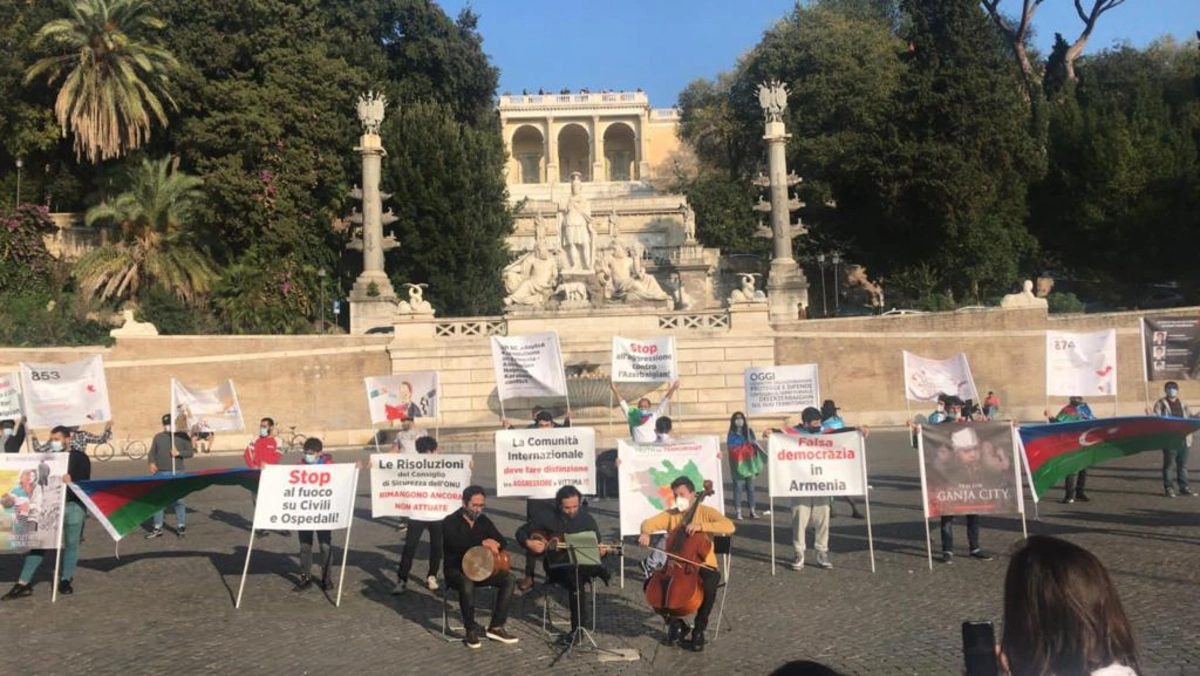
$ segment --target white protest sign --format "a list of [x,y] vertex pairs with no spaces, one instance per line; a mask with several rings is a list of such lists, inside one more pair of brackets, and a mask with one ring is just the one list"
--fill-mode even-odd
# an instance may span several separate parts
[[906,398],[911,401],[930,402],[936,401],[939,395],[948,395],[978,401],[978,393],[972,377],[966,355],[961,352],[952,357],[942,360],[931,359],[903,351]]
[[540,397],[567,396],[567,391],[558,337],[555,332],[515,336],[491,336],[493,363],[499,398],[503,400],[519,397]]
[[0,374],[0,420],[18,420],[22,417],[21,395],[18,383],[18,375],[14,374]]
[[497,432],[495,438],[497,487],[497,497],[553,498],[560,487],[573,484],[584,495],[596,494],[595,433],[592,428],[580,427],[532,428]]
[[0,553],[32,549],[58,549],[66,485],[62,480],[68,469],[69,453],[16,454],[0,453]]
[[723,512],[724,501],[722,479],[723,462],[720,456],[720,443],[716,436],[704,436],[660,444],[638,444],[623,440],[619,441],[618,456],[620,529],[622,536],[640,534],[641,522],[673,506],[673,495],[670,485],[678,477],[690,478],[697,490],[702,490],[704,479],[713,481],[714,495],[705,499],[705,504]]
[[611,373],[611,382],[672,382],[677,379],[675,345],[674,336],[665,336],[641,340],[628,339],[614,336],[612,340]]
[[1116,329],[1082,333],[1058,331],[1046,331],[1046,396],[1115,396],[1117,392]]
[[317,465],[268,465],[262,468],[256,501],[253,527],[257,529],[336,530],[347,528],[352,518],[357,478],[357,465],[350,463]]
[[865,453],[861,434],[856,430],[830,434],[797,436],[772,433],[768,441],[769,493],[773,499],[781,497],[799,497],[856,496],[865,494]]
[[744,384],[746,415],[753,415],[773,413],[796,413],[807,407],[819,407],[821,402],[819,387],[818,364],[803,364],[766,367],[752,367],[744,370]]
[[463,490],[470,485],[472,473],[470,454],[374,454],[370,456],[371,477],[372,517],[403,517],[425,521],[440,520],[461,507]]
[[68,363],[28,363],[22,362],[19,366],[28,422],[31,427],[51,427],[59,425],[75,426],[112,420],[103,363],[100,356],[92,356]]
[[436,418],[438,414],[439,386],[439,371],[421,371],[387,376],[372,376],[364,378],[372,424],[376,424],[400,420],[420,418]]
[[190,387],[176,380],[172,380],[172,393],[177,411],[184,416],[190,428],[214,432],[244,430],[242,411],[233,382],[229,379],[214,388],[196,388]]

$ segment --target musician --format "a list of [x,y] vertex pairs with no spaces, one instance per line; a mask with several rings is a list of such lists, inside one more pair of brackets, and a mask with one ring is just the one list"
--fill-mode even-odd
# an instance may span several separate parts
[[[676,645],[686,640],[687,633],[691,632],[690,648],[695,651],[703,650],[705,643],[705,632],[721,579],[715,552],[711,550],[699,571],[702,584],[703,599],[695,615],[694,627],[690,628],[682,618],[676,618],[668,623],[667,645]],[[639,545],[649,546],[651,534],[662,531],[669,531],[679,526],[695,498],[695,485],[687,476],[680,476],[670,484],[674,499],[674,507],[643,521],[640,528]],[[699,505],[692,522],[686,527],[689,534],[698,532],[713,535],[733,535],[736,526],[719,510],[707,505]]]
[[[536,405],[532,410],[532,421],[525,429],[545,429],[571,427],[571,410],[566,411],[562,423],[555,422],[552,412]],[[536,566],[536,556],[527,555],[525,560],[524,577],[518,582],[517,589],[523,593],[530,591],[534,585],[534,578]],[[531,498],[526,500],[526,513],[527,521],[534,518],[535,513],[545,510],[553,509],[555,505],[554,499],[541,499]],[[505,418],[501,418],[502,429],[514,429],[512,423]]]
[[[570,596],[571,628],[572,632],[578,628],[587,611],[586,595],[581,595],[576,587],[576,572],[570,565],[570,554],[565,550],[547,550],[547,536],[594,532],[599,541],[600,535],[597,523],[582,503],[582,495],[575,486],[565,485],[557,491],[553,509],[540,509],[516,532],[516,540],[526,548],[530,557],[543,555],[543,565],[548,580],[567,589]],[[602,566],[585,565],[579,567],[578,580],[581,587],[596,576],[608,582],[610,573]],[[608,547],[603,544],[599,546],[601,556],[608,554]]]
[[[481,646],[479,635],[483,633],[490,639],[509,644],[517,643],[518,639],[504,630],[515,585],[511,572],[502,571],[480,582],[475,582],[466,577],[462,569],[463,558],[472,547],[483,546],[498,554],[505,547],[506,541],[494,524],[483,512],[485,504],[484,488],[473,484],[462,491],[463,507],[445,518],[442,525],[446,583],[457,590],[466,634],[464,642],[467,647],[474,649]],[[474,621],[474,592],[476,587],[494,587],[498,589],[489,627],[485,630]]]

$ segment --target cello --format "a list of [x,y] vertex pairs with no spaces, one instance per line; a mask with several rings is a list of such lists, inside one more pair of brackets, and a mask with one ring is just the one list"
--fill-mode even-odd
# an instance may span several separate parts
[[645,598],[654,611],[665,618],[682,618],[697,612],[703,600],[703,590],[699,569],[707,567],[705,561],[715,545],[710,536],[700,532],[688,534],[687,528],[692,522],[703,499],[714,494],[712,480],[704,480],[702,491],[695,493],[693,502],[678,525],[668,533],[664,552],[668,558],[667,563],[648,579],[644,588]]

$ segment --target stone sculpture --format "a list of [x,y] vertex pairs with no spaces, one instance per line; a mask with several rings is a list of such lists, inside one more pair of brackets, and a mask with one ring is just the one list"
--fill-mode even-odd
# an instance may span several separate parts
[[880,286],[869,279],[866,268],[860,265],[852,265],[847,268],[845,282],[848,296],[856,288],[867,296],[863,304],[880,309],[883,301],[883,292]]
[[563,249],[566,255],[567,266],[571,272],[592,272],[595,255],[596,234],[588,201],[582,195],[582,180],[579,172],[572,172],[571,177],[571,194],[561,210],[560,235]]
[[540,241],[535,244],[533,252],[522,257],[506,268],[504,272],[505,285],[510,294],[503,300],[506,306],[516,305],[543,308],[558,288],[560,270],[557,262],[551,254],[545,242]]
[[423,290],[429,286],[423,283],[419,284],[405,283],[404,286],[407,287],[409,297],[407,301],[400,301],[397,305],[397,312],[400,314],[416,314],[433,315],[434,311],[432,305],[423,298]]
[[598,274],[600,281],[606,292],[606,297],[619,300],[632,301],[659,301],[670,300],[670,296],[661,288],[656,279],[645,270],[638,255],[627,245],[622,242],[615,242],[611,253],[607,258]]
[[774,79],[769,83],[760,84],[758,92],[760,105],[764,112],[767,122],[781,122],[783,113],[787,106],[788,93],[786,84]]
[[1044,298],[1038,298],[1033,293],[1033,282],[1030,280],[1024,280],[1022,292],[1005,295],[1001,302],[1001,307],[1007,309],[1040,308],[1048,308],[1048,301]]
[[685,203],[680,206],[686,243],[692,243],[696,241],[695,233],[696,229],[695,213],[690,204]]
[[728,300],[730,304],[758,302],[767,302],[767,297],[765,293],[756,289],[756,279],[762,275],[755,273],[738,273],[738,277],[740,281],[740,285],[738,289],[733,290]]
[[126,308],[122,313],[124,321],[120,327],[110,330],[110,336],[117,337],[140,336],[155,336],[159,335],[158,331],[154,324],[147,322],[139,322],[134,317],[134,311]]
[[387,104],[387,100],[384,94],[370,91],[365,95],[360,95],[357,104],[357,113],[364,130],[364,135],[378,135],[381,124],[384,118],[384,114]]

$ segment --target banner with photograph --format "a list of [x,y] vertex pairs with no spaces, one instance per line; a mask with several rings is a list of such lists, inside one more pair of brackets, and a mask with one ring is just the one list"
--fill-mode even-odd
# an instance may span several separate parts
[[663,336],[650,339],[636,340],[613,336],[612,342],[611,371],[611,382],[674,382],[677,378],[675,346],[674,336]]
[[595,432],[591,427],[563,427],[559,428],[536,428],[505,430],[497,432],[495,437],[497,497],[552,498],[561,486],[573,485],[586,495],[596,494],[596,473]]
[[17,374],[0,373],[0,421],[7,420],[19,420],[22,416],[21,394],[19,387]]
[[818,364],[802,364],[765,367],[747,367],[744,372],[745,412],[748,416],[773,413],[796,413],[807,407],[819,407],[821,403],[819,387]]
[[1146,366],[1146,379],[1150,381],[1185,380],[1200,379],[1200,316],[1156,316],[1143,318],[1143,336],[1144,362]]
[[374,454],[370,456],[371,477],[372,517],[401,517],[425,521],[440,520],[457,510],[462,504],[462,492],[471,484],[472,460],[469,454],[436,454]]
[[618,441],[619,507],[621,536],[639,535],[642,521],[674,506],[670,484],[677,478],[686,475],[700,491],[705,479],[713,481],[714,495],[705,499],[704,503],[724,512],[722,469],[725,463],[720,456],[720,442],[716,436],[702,436],[658,444],[640,444],[624,440]]
[[232,380],[227,380],[214,388],[196,388],[190,387],[176,380],[172,380],[172,397],[176,411],[184,417],[189,430],[209,432],[240,431],[245,429],[242,412],[236,391]]
[[974,383],[966,355],[960,352],[954,356],[944,360],[929,359],[903,350],[906,398],[911,401],[928,402],[936,402],[939,395],[957,396],[962,399],[979,401],[978,392]]
[[544,397],[567,396],[567,391],[560,348],[557,334],[552,332],[514,336],[491,336],[493,363],[499,399],[504,400],[520,397]]
[[0,553],[36,549],[58,549],[63,502],[67,488],[62,479],[68,470],[68,453],[10,454],[0,453]]
[[1009,422],[962,422],[922,426],[918,445],[926,518],[964,514],[982,514],[1023,513],[1024,508],[1015,430]]
[[112,416],[102,358],[97,355],[66,363],[20,363],[21,385],[24,395],[25,413],[30,427],[45,428],[59,425],[76,426],[110,421]]
[[1046,331],[1046,396],[1116,396],[1117,389],[1116,330],[1110,329],[1105,331],[1083,332]]
[[768,441],[769,491],[771,498],[796,497],[856,496],[865,494],[865,456],[862,435],[857,429],[832,434],[804,435],[771,434]]
[[253,525],[254,529],[285,530],[338,530],[347,528],[352,520],[358,472],[357,464],[349,463],[319,465],[267,465],[262,468],[256,500]]
[[385,423],[400,420],[423,418],[436,418],[438,414],[439,386],[439,371],[420,371],[384,376],[373,376],[364,378],[372,424]]

